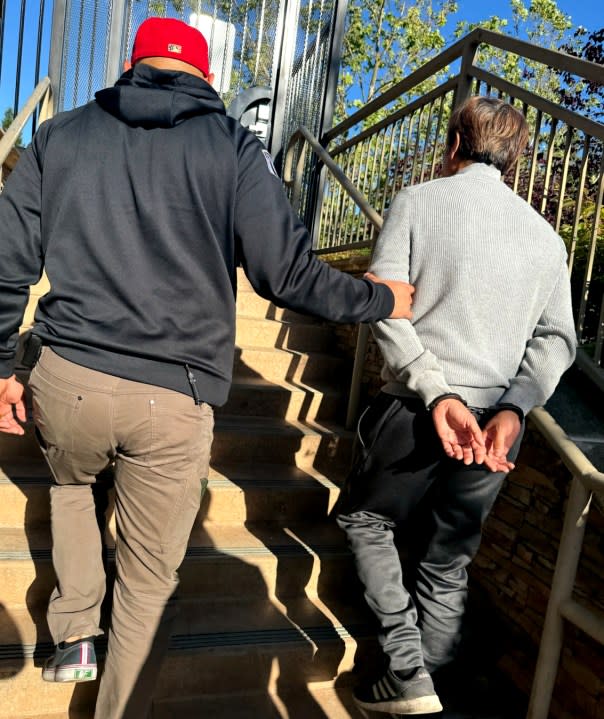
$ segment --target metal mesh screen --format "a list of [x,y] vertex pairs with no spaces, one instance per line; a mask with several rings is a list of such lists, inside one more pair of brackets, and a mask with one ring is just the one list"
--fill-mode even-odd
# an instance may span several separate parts
[[272,86],[275,47],[280,21],[280,0],[213,1],[207,0],[172,2],[164,0],[134,0],[129,3],[123,55],[127,57],[130,53],[136,29],[149,16],[175,17],[198,27],[208,39],[211,70],[216,76],[215,87],[227,105],[241,90],[254,86]]
[[112,0],[69,0],[67,5],[59,103],[59,110],[69,109],[88,102],[93,96],[95,91],[104,86],[107,53],[109,40],[109,29],[112,6]]
[[[208,39],[211,69],[216,77],[214,86],[228,107],[233,99],[248,88],[262,86],[279,93],[278,115],[272,121],[277,145],[285,145],[295,129],[302,123],[317,135],[321,130],[328,76],[331,69],[331,49],[339,0],[301,0],[291,3],[284,0],[80,0],[67,0],[67,7],[58,109],[70,109],[91,100],[96,90],[115,81],[111,73],[120,73],[122,60],[130,56],[135,33],[142,22],[150,16],[174,17],[198,27]],[[280,148],[271,143],[271,151],[276,155]]]
[[286,142],[300,125],[305,125],[314,135],[318,134],[323,111],[324,98],[330,63],[330,52],[335,14],[335,2],[331,0],[301,0],[295,50],[285,114],[286,118],[283,135]]

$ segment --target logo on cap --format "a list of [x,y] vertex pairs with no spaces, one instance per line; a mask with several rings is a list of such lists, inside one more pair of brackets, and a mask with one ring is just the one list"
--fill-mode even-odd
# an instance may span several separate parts
[[168,44],[168,51],[173,53],[180,54],[182,53],[182,46],[177,44]]

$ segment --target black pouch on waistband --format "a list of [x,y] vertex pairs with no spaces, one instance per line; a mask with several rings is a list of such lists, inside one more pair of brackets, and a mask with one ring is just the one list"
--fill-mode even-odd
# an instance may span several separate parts
[[41,338],[37,335],[31,332],[25,342],[23,355],[20,363],[25,367],[31,369],[34,367],[40,356],[43,345]]

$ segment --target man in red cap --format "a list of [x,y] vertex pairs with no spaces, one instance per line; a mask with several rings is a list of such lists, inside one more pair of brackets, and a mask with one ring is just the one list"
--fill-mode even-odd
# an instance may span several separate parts
[[96,707],[95,719],[144,718],[148,713],[162,652],[150,654],[162,624],[201,498],[201,480],[207,476],[213,427],[213,407],[225,403],[231,383],[235,333],[236,265],[240,262],[256,292],[282,306],[342,322],[376,321],[388,317],[410,317],[411,287],[405,283],[353,278],[335,271],[312,255],[308,233],[292,211],[261,142],[225,113],[224,105],[212,87],[207,44],[200,32],[177,20],[150,18],[141,25],[133,45],[132,66],[113,87],[97,92],[95,101],[43,123],[9,180],[0,200],[2,271],[0,279],[0,431],[23,434],[23,389],[13,375],[18,332],[29,291],[45,267],[52,290],[39,301],[30,348],[36,432],[52,473],[51,516],[56,587],[49,603],[48,622],[57,649],[42,671],[46,681],[84,681],[96,678],[94,637],[102,633],[98,619],[106,585],[92,491],[97,475],[113,463],[116,489],[116,579],[106,661]]

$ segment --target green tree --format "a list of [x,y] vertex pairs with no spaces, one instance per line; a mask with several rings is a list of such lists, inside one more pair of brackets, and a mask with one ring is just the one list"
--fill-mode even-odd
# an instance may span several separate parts
[[[457,5],[453,0],[378,0],[374,3],[367,3],[363,0],[350,0],[348,10],[336,107],[336,120],[341,120],[351,112],[369,102],[426,62],[432,56],[442,50],[446,42],[442,31],[452,13],[456,11]],[[425,91],[436,85],[436,78],[432,78],[419,90]]]
[[[6,108],[2,120],[2,130],[6,131],[14,120],[15,116],[13,109],[14,108]],[[19,133],[15,142],[18,147],[23,145],[22,133]]]

